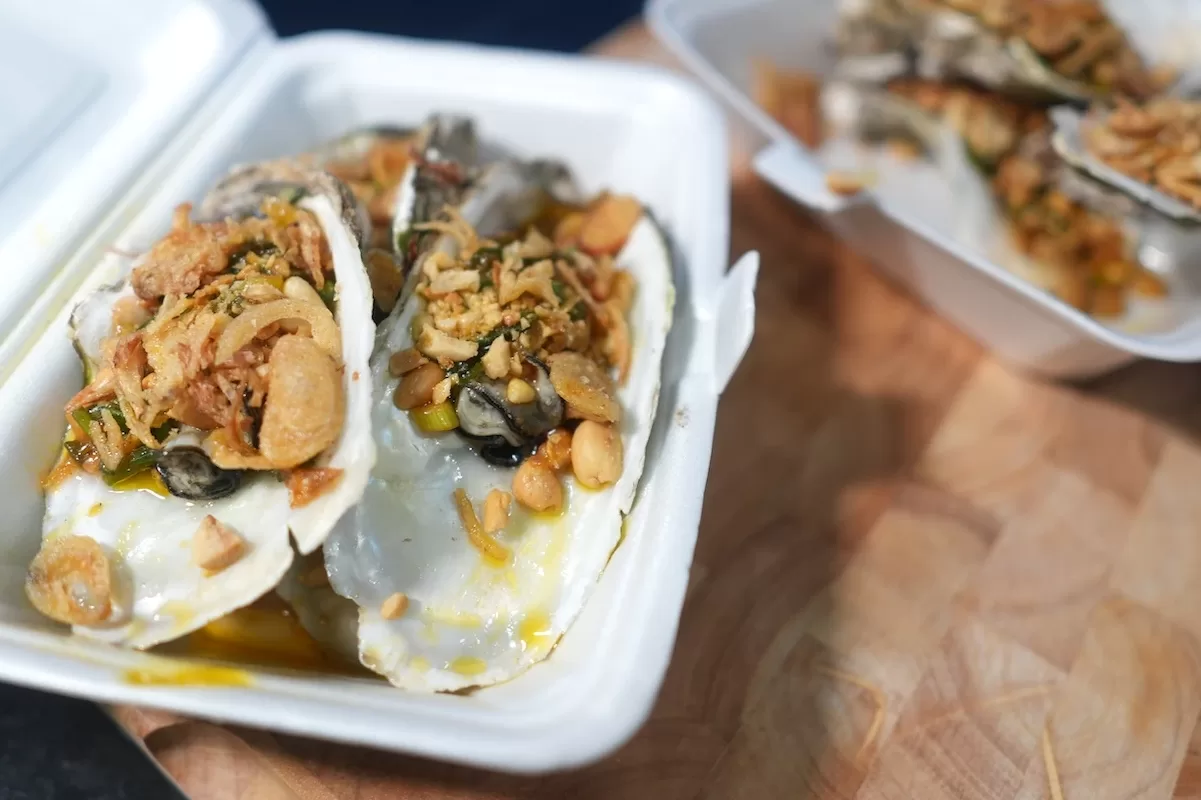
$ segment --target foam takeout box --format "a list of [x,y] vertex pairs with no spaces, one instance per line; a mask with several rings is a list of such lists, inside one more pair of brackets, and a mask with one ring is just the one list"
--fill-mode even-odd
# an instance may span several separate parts
[[[1143,240],[1139,256],[1169,282],[1172,298],[1111,325],[1086,315],[995,262],[981,242],[999,235],[990,215],[983,215],[983,229],[952,230],[946,221],[955,215],[956,206],[972,202],[978,181],[901,187],[890,196],[843,198],[829,192],[817,157],[753,102],[753,63],[760,58],[785,68],[827,75],[834,62],[830,46],[841,0],[647,0],[644,14],[654,34],[734,111],[746,146],[754,153],[755,171],[797,202],[822,214],[827,225],[947,319],[1013,365],[1054,378],[1081,379],[1101,374],[1141,357],[1184,362],[1201,361],[1201,278],[1197,273],[1195,247],[1183,253],[1155,232]],[[1139,3],[1105,0],[1108,10],[1129,33],[1135,46],[1156,62],[1195,68],[1201,33],[1201,4],[1196,0],[1151,0]]]
[[[5,265],[5,291],[0,296],[0,461],[4,466],[5,541],[0,553],[0,679],[101,701],[166,708],[191,715],[359,743],[514,771],[541,771],[596,760],[630,737],[650,711],[671,653],[694,546],[709,458],[717,399],[751,340],[757,258],[753,253],[728,272],[728,184],[725,127],[719,111],[700,91],[658,69],[612,62],[344,33],[323,33],[282,41],[273,35],[261,11],[247,0],[61,0],[51,4],[6,4],[0,11],[0,262]],[[115,277],[102,263],[106,253],[139,252],[168,230],[174,205],[196,199],[234,163],[296,153],[362,124],[416,124],[434,110],[471,113],[483,136],[523,155],[561,157],[575,169],[586,189],[614,188],[643,198],[665,224],[678,248],[674,326],[667,347],[658,416],[638,499],[626,525],[626,536],[580,616],[548,660],[509,683],[464,695],[426,695],[400,691],[379,680],[245,668],[246,686],[216,686],[187,680],[178,660],[79,640],[33,611],[22,593],[25,568],[38,548],[43,510],[39,480],[56,458],[63,429],[62,406],[81,386],[81,370],[66,331],[73,300]],[[130,682],[130,670],[163,675],[162,686]]]

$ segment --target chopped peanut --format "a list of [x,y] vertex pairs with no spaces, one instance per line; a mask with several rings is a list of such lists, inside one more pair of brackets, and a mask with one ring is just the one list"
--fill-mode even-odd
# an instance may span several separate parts
[[555,470],[565,469],[571,462],[572,436],[570,432],[560,429],[551,432],[544,443],[538,447],[537,453]]
[[504,336],[498,336],[493,342],[481,360],[486,375],[493,380],[498,380],[506,376],[510,372],[511,345]]
[[409,348],[404,350],[393,353],[389,360],[389,368],[390,374],[394,377],[401,377],[409,372],[426,363],[426,359],[414,348]]
[[554,274],[554,266],[552,260],[546,259],[524,269],[519,273],[509,269],[502,270],[498,290],[498,300],[501,305],[507,305],[524,294],[539,298],[554,306],[559,306],[559,300],[553,289],[552,278]]
[[309,282],[298,276],[291,276],[285,282],[283,288],[284,295],[289,299],[305,302],[325,308],[324,301]]
[[447,377],[434,386],[431,396],[431,404],[438,404],[446,402],[450,396],[452,386],[452,382],[451,378]]
[[394,620],[399,618],[404,615],[408,608],[409,604],[409,598],[402,592],[396,592],[388,597],[381,606],[380,612],[382,617],[387,620]]
[[433,295],[443,295],[464,290],[475,292],[479,291],[480,281],[480,274],[477,270],[469,269],[452,269],[439,272],[431,280],[429,286],[429,293]]
[[211,573],[217,573],[236,563],[245,554],[246,546],[245,540],[235,531],[211,515],[206,515],[192,540],[192,560],[200,568]]
[[826,175],[826,184],[829,191],[841,196],[851,196],[859,193],[867,186],[863,176],[846,172],[832,171]]
[[485,533],[492,534],[499,532],[506,527],[509,517],[511,501],[511,497],[509,493],[494,489],[486,496],[483,509],[483,526]]
[[545,511],[561,507],[563,502],[563,490],[559,479],[551,468],[536,458],[530,458],[521,464],[515,472],[513,480],[513,494],[516,500],[524,506],[535,511]]
[[621,476],[623,457],[622,441],[619,434],[613,426],[585,420],[576,429],[572,438],[571,461],[574,475],[579,482],[586,487],[596,489],[615,482]]
[[479,345],[473,341],[467,341],[450,336],[431,326],[426,326],[422,331],[418,344],[418,349],[425,355],[434,360],[446,359],[454,362],[465,361],[477,355]]
[[520,257],[527,259],[532,258],[543,259],[551,257],[554,253],[555,246],[553,242],[535,228],[528,233],[525,239],[520,245]]
[[520,378],[513,378],[508,382],[506,390],[506,396],[509,402],[516,404],[524,404],[532,402],[536,396],[534,388],[526,381]]
[[429,404],[432,400],[435,388],[445,379],[445,373],[437,364],[426,363],[406,374],[400,381],[394,393],[393,400],[395,406],[402,410],[409,410]]

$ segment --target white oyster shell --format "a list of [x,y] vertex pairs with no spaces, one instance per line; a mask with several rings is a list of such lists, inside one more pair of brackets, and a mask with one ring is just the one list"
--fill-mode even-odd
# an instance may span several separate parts
[[1084,144],[1088,126],[1099,123],[1076,109],[1064,106],[1051,109],[1051,117],[1055,127],[1052,143],[1057,153],[1070,165],[1085,172],[1098,180],[1123,192],[1138,201],[1175,220],[1192,223],[1201,223],[1201,212],[1189,204],[1162,192],[1150,185],[1126,175],[1093,156]]
[[[344,518],[325,546],[326,564],[333,589],[359,604],[359,652],[361,662],[401,687],[422,691],[447,691],[508,680],[544,658],[579,613],[620,539],[623,517],[632,507],[657,406],[661,361],[673,309],[670,250],[658,226],[648,215],[639,222],[616,263],[634,274],[639,284],[631,318],[635,351],[628,383],[619,391],[625,415],[620,427],[625,451],[624,471],[616,485],[603,491],[587,491],[565,476],[566,512],[556,517],[534,515],[515,506],[510,526],[498,538],[513,552],[510,561],[499,567],[488,564],[467,540],[451,496],[461,487],[478,506],[491,488],[510,491],[513,471],[488,465],[454,435],[431,437],[418,432],[405,412],[396,411],[390,398],[396,382],[387,371],[389,353],[412,345],[408,322],[420,301],[411,302],[381,328],[380,345],[373,358],[372,375],[376,398],[372,418],[380,457],[359,507]],[[409,597],[408,611],[401,619],[385,620],[379,612],[383,601],[397,591]]]
[[[116,591],[114,615],[107,625],[74,627],[82,635],[141,648],[182,636],[268,592],[284,576],[293,558],[289,529],[302,553],[317,549],[343,513],[359,500],[375,460],[375,447],[370,428],[371,387],[369,377],[369,357],[374,338],[370,289],[359,252],[357,234],[345,223],[339,199],[319,192],[303,199],[300,204],[315,214],[327,236],[337,283],[335,317],[341,329],[347,414],[339,440],[318,458],[318,464],[345,470],[335,488],[301,508],[291,508],[288,488],[273,474],[251,475],[233,495],[216,501],[192,502],[139,490],[114,491],[97,475],[77,473],[48,492],[44,537],[72,534],[87,536],[105,546],[113,565]],[[209,576],[191,562],[191,539],[208,513],[237,531],[249,545],[245,556],[225,570]],[[131,293],[126,279],[85,299],[72,315],[72,335],[85,363],[96,364],[101,341],[108,333],[113,305],[120,296]],[[168,445],[196,437],[194,432],[184,429]]]

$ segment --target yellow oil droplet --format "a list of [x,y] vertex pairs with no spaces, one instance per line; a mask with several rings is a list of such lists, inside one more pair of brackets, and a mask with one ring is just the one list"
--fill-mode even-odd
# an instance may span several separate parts
[[527,651],[549,647],[552,642],[551,621],[547,613],[540,611],[530,612],[518,625],[518,636],[523,646],[523,650]]
[[503,576],[505,581],[509,588],[516,589],[518,588],[518,578],[516,572],[512,569],[506,569]]
[[458,674],[466,676],[473,676],[481,674],[487,669],[487,665],[482,659],[466,656],[462,656],[453,660],[449,665],[449,669]]
[[209,665],[185,664],[130,669],[125,671],[123,677],[126,682],[134,685],[151,686],[171,686],[242,687],[251,685],[252,681],[251,676],[243,670],[234,668]]
[[147,469],[114,484],[112,488],[118,491],[125,491],[144,490],[165,498],[169,494],[157,471],[153,469]]
[[430,666],[428,660],[420,656],[416,656],[410,662],[411,669],[421,672],[425,672],[429,670]]
[[89,509],[87,513],[89,517],[93,517],[97,516],[102,512],[103,508],[103,503],[97,502],[92,505]]

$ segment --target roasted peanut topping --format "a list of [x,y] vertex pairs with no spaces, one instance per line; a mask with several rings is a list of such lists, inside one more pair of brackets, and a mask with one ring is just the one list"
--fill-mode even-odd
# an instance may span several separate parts
[[[584,208],[557,207],[549,217],[504,246],[482,238],[449,208],[447,220],[418,226],[455,239],[459,252],[435,248],[419,261],[415,296],[424,303],[410,319],[409,332],[416,345],[390,355],[389,370],[398,379],[392,400],[424,434],[441,434],[458,428],[489,462],[506,466],[522,464],[514,475],[512,496],[524,508],[542,511],[563,507],[564,493],[559,475],[571,462],[570,419],[580,419],[609,424],[620,421],[622,412],[613,373],[623,383],[631,368],[633,335],[628,318],[637,288],[634,277],[615,262],[643,215],[642,206],[631,197],[604,194]],[[484,533],[500,530],[507,516],[509,495],[494,494],[486,499]],[[609,476],[609,470],[601,470],[593,482]],[[542,231],[553,229],[553,239]]]
[[393,620],[398,619],[404,615],[408,608],[409,604],[409,599],[405,593],[397,592],[385,599],[381,606],[380,612],[382,617],[387,620]]
[[1134,179],[1146,183],[1201,210],[1201,102],[1193,102],[1172,98],[1161,98],[1140,107],[1127,103],[1120,104],[1115,110],[1104,114],[1086,129],[1086,145],[1092,154],[1108,165]]
[[199,567],[209,573],[217,573],[231,566],[243,557],[246,551],[246,542],[238,533],[211,515],[206,515],[194,536],[192,544],[192,560]]

